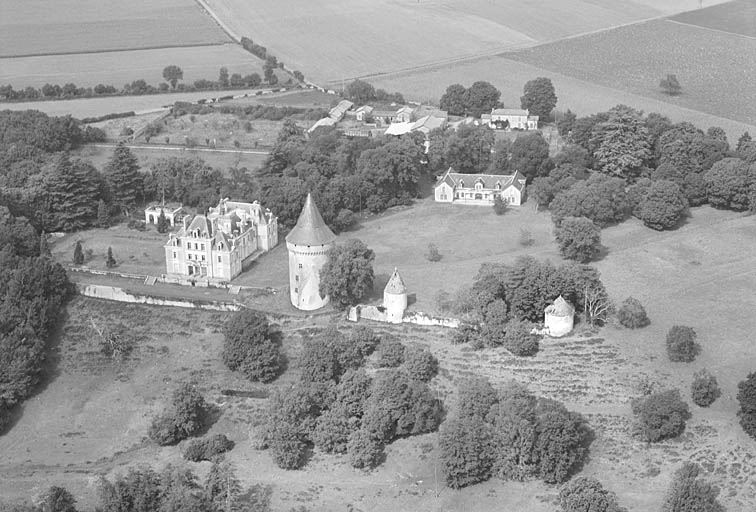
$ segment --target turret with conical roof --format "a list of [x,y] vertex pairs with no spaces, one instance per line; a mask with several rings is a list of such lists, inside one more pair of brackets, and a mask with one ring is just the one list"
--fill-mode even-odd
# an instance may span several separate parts
[[319,288],[320,280],[320,271],[327,260],[327,252],[337,237],[324,222],[312,197],[308,194],[296,225],[286,237],[287,248],[289,252],[290,290],[291,302],[296,308],[309,311],[318,309],[328,304],[328,297],[321,296]]
[[407,291],[404,282],[396,268],[393,273],[384,289],[384,296],[383,305],[386,310],[387,321],[394,323],[401,323],[407,306]]

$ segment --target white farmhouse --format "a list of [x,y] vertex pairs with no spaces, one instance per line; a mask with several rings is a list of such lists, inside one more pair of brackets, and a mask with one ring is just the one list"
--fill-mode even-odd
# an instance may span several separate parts
[[477,205],[492,205],[496,196],[501,197],[509,206],[520,206],[526,199],[526,177],[518,171],[511,175],[465,174],[453,172],[453,168],[449,168],[445,174],[439,179],[434,187],[435,201],[451,203]]
[[484,121],[488,123],[491,128],[508,130],[512,129],[527,130],[534,130],[538,128],[538,124],[539,116],[530,116],[528,110],[514,109],[493,109],[489,118],[487,115]]

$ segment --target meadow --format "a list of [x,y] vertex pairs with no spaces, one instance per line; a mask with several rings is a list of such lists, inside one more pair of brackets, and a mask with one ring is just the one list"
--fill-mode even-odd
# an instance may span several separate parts
[[98,84],[112,85],[118,89],[125,85],[141,78],[154,87],[164,81],[162,72],[165,67],[172,64],[179,66],[184,72],[183,82],[190,84],[197,79],[217,80],[220,67],[227,67],[230,73],[245,75],[255,72],[262,76],[262,62],[236,44],[225,44],[93,53],[36,56],[16,58],[0,58],[0,84],[11,84],[16,90],[30,86],[38,88],[47,83],[62,85],[71,82],[80,87],[92,87]]
[[[662,20],[658,20],[567,40],[506,54],[506,58],[593,83],[685,107],[751,124],[756,124],[756,88],[748,86],[756,81],[756,40]],[[669,73],[676,75],[682,87],[682,94],[671,97],[662,93],[658,81]]]
[[271,2],[260,0],[208,0],[209,8],[237,33],[263,45],[289,66],[302,70],[307,77],[319,83],[340,84],[344,79],[409,69],[431,64],[451,63],[463,59],[494,53],[621,25],[699,7],[696,0],[666,1],[664,7],[655,6],[659,3],[648,0],[624,2],[595,2],[588,0],[538,0],[534,1],[508,0],[493,2],[489,0],[439,0],[431,1],[401,0],[378,0],[373,2],[290,0]]
[[119,2],[115,0],[55,0],[54,6],[47,0],[0,0],[0,57],[77,53],[174,46],[228,43],[228,38],[209,15],[193,0],[134,0],[127,2]]
[[750,37],[756,37],[756,4],[750,0],[733,0],[729,2],[695,11],[681,13],[670,18],[671,20],[707,28]]

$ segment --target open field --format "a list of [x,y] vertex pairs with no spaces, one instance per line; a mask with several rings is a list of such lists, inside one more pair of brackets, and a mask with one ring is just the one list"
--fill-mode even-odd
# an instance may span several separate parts
[[[662,20],[658,20],[558,42],[507,54],[507,58],[594,83],[751,124],[756,124],[756,88],[747,86],[756,82],[756,39],[743,37]],[[662,94],[658,81],[669,73],[675,73],[682,87],[682,95],[672,97]]]
[[[635,332],[610,325],[595,333],[580,327],[572,338],[544,341],[536,358],[515,358],[498,349],[473,350],[448,344],[449,330],[373,324],[379,331],[399,335],[407,344],[427,346],[441,359],[441,373],[431,384],[448,404],[453,404],[455,383],[472,374],[485,375],[498,385],[515,378],[543,396],[558,399],[587,416],[597,435],[582,474],[597,476],[629,510],[658,510],[672,473],[686,459],[701,462],[708,478],[722,489],[721,499],[730,511],[753,510],[756,493],[756,446],[736,425],[735,385],[753,370],[756,348],[750,341],[756,320],[751,313],[756,307],[756,231],[752,217],[707,208],[694,208],[690,220],[677,231],[657,233],[634,220],[603,230],[603,242],[609,252],[597,265],[612,296],[619,301],[630,294],[642,300],[653,323]],[[267,386],[248,383],[223,368],[219,360],[223,314],[129,305],[75,298],[56,349],[57,361],[50,382],[25,405],[12,429],[0,438],[0,495],[26,499],[51,485],[66,485],[86,508],[94,503],[96,476],[124,472],[128,466],[143,463],[159,466],[180,461],[180,447],[157,448],[144,439],[148,425],[179,381],[191,378],[222,414],[210,432],[225,433],[238,444],[228,455],[244,484],[271,485],[271,509],[285,511],[302,504],[312,511],[352,510],[482,511],[499,510],[554,511],[558,488],[535,482],[520,483],[493,481],[454,492],[434,482],[435,433],[397,441],[388,447],[386,463],[369,474],[349,468],[346,458],[315,453],[305,470],[286,472],[274,467],[268,453],[252,450],[249,440],[250,426],[257,423],[266,401],[222,396],[220,389],[271,390],[295,380],[301,346],[313,332],[338,319],[332,314],[280,319],[290,369],[282,378]],[[339,238],[359,237],[376,251],[376,272],[381,276],[398,264],[418,309],[432,308],[428,297],[440,286],[450,291],[470,281],[482,261],[508,261],[527,251],[541,257],[557,258],[546,214],[519,207],[497,218],[489,208],[436,205],[428,201],[363,222],[363,227]],[[685,398],[693,372],[704,366],[716,374],[724,392],[709,410],[691,406],[692,417],[683,436],[651,446],[629,437],[630,413],[629,399],[637,395],[636,382],[647,376],[665,387],[680,387]],[[97,354],[90,319],[100,323],[117,322],[139,342],[135,356],[120,364]],[[704,350],[693,364],[669,364],[663,349],[664,334],[672,324],[693,325]],[[280,247],[263,257],[247,276],[286,287],[286,251]],[[532,231],[536,244],[525,252],[510,239],[522,226]],[[421,257],[429,240],[438,244],[444,259],[431,265]],[[189,465],[203,477],[209,466],[207,462]]]
[[699,7],[697,0],[664,1],[664,8],[649,0],[622,2],[598,2],[587,0],[539,0],[524,2],[517,0],[436,0],[419,2],[415,0],[381,0],[369,2],[310,0],[286,0],[275,2],[260,0],[208,0],[208,4],[215,14],[235,31],[265,46],[281,60],[316,82],[340,83],[343,79],[414,68],[432,63],[449,62],[535,44],[639,21]]
[[54,6],[47,0],[0,0],[0,56],[42,55],[175,46],[182,46],[228,42],[228,38],[209,15],[193,0],[134,0],[127,2],[112,0],[55,0]]
[[47,83],[62,85],[71,82],[80,87],[91,87],[99,84],[112,85],[119,89],[125,84],[142,78],[153,87],[164,81],[161,73],[165,67],[172,64],[178,65],[184,72],[184,83],[191,83],[198,79],[217,80],[220,67],[227,67],[230,74],[237,73],[245,75],[255,72],[262,76],[262,61],[235,44],[224,44],[175,48],[167,48],[99,53],[90,53],[12,58],[0,58],[0,84],[11,84],[16,90],[31,86],[38,88]]
[[751,0],[734,0],[727,3],[695,11],[681,13],[669,19],[679,22],[751,37],[756,37],[756,4]]
[[[581,116],[607,110],[618,104],[623,104],[648,112],[659,112],[676,122],[687,121],[705,130],[711,126],[719,126],[725,129],[731,141],[736,140],[744,131],[755,132],[756,123],[740,122],[718,115],[698,111],[695,106],[688,108],[671,103],[658,93],[650,97],[590,82],[503,57],[498,56],[483,58],[449,66],[440,66],[414,72],[391,74],[370,80],[376,87],[403,92],[408,99],[429,102],[437,102],[449,84],[458,83],[468,86],[477,80],[491,81],[502,93],[501,100],[508,108],[519,108],[523,85],[528,81],[539,76],[549,77],[554,84],[558,98],[557,108],[562,111],[569,109]],[[651,82],[650,87],[658,85],[658,79]],[[722,98],[721,102],[730,102],[732,98]],[[743,109],[751,108],[744,104]]]

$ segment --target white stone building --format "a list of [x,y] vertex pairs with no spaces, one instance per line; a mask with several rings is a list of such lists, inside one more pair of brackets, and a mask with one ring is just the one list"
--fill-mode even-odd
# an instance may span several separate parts
[[396,267],[392,275],[384,289],[383,307],[385,308],[386,321],[392,323],[402,323],[403,316],[408,304],[406,287]]
[[308,195],[296,225],[286,237],[287,248],[289,256],[290,298],[292,304],[298,309],[309,311],[322,308],[328,303],[329,297],[320,295],[320,271],[327,261],[327,251],[331,248],[336,237],[323,220],[310,194]]
[[538,127],[539,116],[531,116],[528,110],[514,109],[493,109],[489,118],[485,118],[491,128],[509,130],[513,129],[524,130],[536,130]]
[[560,295],[553,303],[545,308],[545,319],[544,317],[545,330],[550,337],[561,337],[567,335],[573,330],[574,324],[574,314],[576,309]]
[[161,212],[163,213],[170,226],[175,226],[177,222],[180,222],[182,217],[182,205],[170,203],[166,204],[153,204],[145,208],[145,224],[158,224],[158,220]]
[[511,175],[465,174],[453,172],[453,168],[449,168],[445,174],[439,179],[434,187],[434,197],[436,202],[491,206],[494,202],[494,198],[498,195],[510,206],[520,206],[526,199],[526,177],[518,171]]

